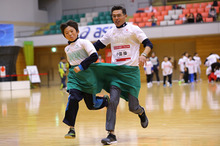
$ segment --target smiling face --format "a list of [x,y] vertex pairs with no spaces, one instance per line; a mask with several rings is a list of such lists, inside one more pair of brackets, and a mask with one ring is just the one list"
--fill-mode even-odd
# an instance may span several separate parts
[[125,23],[125,18],[126,20],[127,16],[126,14],[123,14],[122,10],[114,10],[112,13],[112,19],[114,23],[117,27],[119,27],[123,24]]
[[77,33],[76,29],[70,26],[67,26],[64,30],[64,34],[67,40],[72,41],[76,40],[77,37],[79,33],[79,30]]

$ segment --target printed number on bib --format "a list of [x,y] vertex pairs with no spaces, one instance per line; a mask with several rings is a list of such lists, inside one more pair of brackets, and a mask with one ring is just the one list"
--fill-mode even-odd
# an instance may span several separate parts
[[130,45],[121,45],[119,46],[114,46],[114,50],[113,54],[116,60],[116,62],[124,61],[132,59],[131,58],[131,54]]

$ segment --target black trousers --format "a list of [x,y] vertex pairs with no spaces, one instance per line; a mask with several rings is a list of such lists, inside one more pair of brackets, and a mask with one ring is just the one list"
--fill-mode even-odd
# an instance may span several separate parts
[[170,84],[171,86],[172,82],[172,74],[166,76],[164,76],[164,79],[163,84],[166,85],[166,77],[168,77],[168,81]]
[[150,83],[152,80],[152,74],[146,74],[147,82],[148,83]]
[[159,69],[158,71],[157,66],[153,66],[153,70],[154,72],[153,71],[152,75],[151,79],[152,77],[151,82],[153,79],[153,77],[155,73],[157,81],[160,81],[159,74]]
[[68,92],[70,93],[68,100],[67,107],[66,106],[65,116],[63,122],[69,126],[75,126],[75,122],[79,107],[79,103],[83,98],[85,102],[88,109],[91,110],[97,110],[102,108],[106,106],[107,106],[108,102],[105,98],[96,96],[95,99],[96,101],[95,102],[98,103],[96,102],[100,103],[99,106],[94,106],[94,102],[94,98],[92,94],[90,94],[80,91],[76,89],[72,89]]

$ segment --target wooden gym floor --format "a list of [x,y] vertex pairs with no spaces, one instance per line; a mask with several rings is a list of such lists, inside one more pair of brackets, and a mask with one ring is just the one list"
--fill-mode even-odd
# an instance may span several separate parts
[[[128,111],[128,104],[121,98],[117,112],[116,135],[119,142],[115,145],[122,146],[209,146],[216,146],[220,145],[220,83],[207,83],[207,81],[202,81],[192,84],[179,86],[178,83],[173,83],[172,87],[165,87],[154,84],[152,88],[147,88],[146,83],[142,83],[139,99],[141,105],[146,109],[149,120],[149,124],[148,128],[144,129],[140,126],[139,118],[134,114]],[[101,146],[101,139],[107,136],[105,129],[105,119],[106,109],[95,111],[89,111],[86,107],[84,101],[80,101],[80,107],[76,123],[76,139],[64,139],[64,135],[68,132],[68,127],[62,123],[66,106],[68,95],[63,91],[59,90],[58,85],[50,88],[45,87],[29,90],[5,91],[0,91],[0,146]],[[101,94],[105,94],[104,90]]]

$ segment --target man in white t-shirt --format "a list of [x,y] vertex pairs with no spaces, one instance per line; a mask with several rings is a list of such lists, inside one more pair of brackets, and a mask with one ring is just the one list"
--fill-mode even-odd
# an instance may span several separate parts
[[[120,6],[114,6],[111,11],[112,15],[112,19],[115,25],[115,26],[106,33],[101,39],[94,43],[94,45],[97,51],[101,48],[102,49],[106,47],[107,45],[111,43],[112,59],[112,64],[121,65],[126,65],[135,69],[138,71],[138,75],[140,75],[139,68],[139,64],[143,66],[144,62],[146,61],[146,57],[153,47],[152,43],[150,41],[143,31],[137,26],[130,24],[126,23],[125,20],[127,18],[126,9]],[[118,86],[111,85],[110,90],[110,98],[109,105],[107,109],[106,124],[106,129],[109,133],[109,135],[101,141],[104,144],[110,144],[118,142],[114,133],[116,118],[116,113],[118,104],[120,98],[121,90]],[[128,94],[129,110],[134,113],[138,115],[141,121],[141,126],[145,129],[148,125],[148,120],[144,108],[139,105],[138,97]],[[145,49],[140,57],[139,55],[140,42],[142,43]],[[139,83],[140,86],[140,80]],[[129,74],[129,69],[128,72]]]

